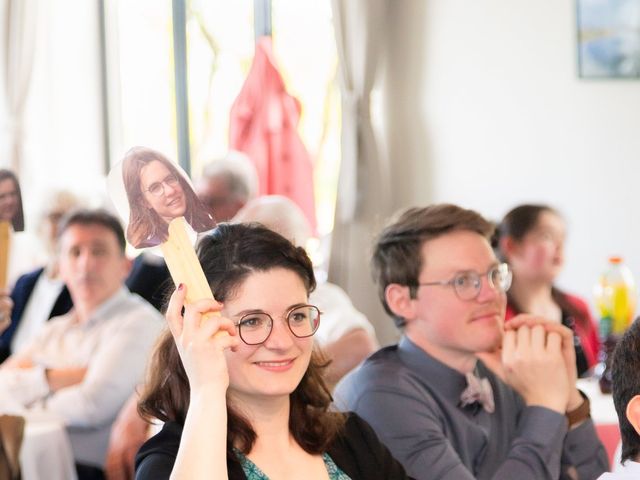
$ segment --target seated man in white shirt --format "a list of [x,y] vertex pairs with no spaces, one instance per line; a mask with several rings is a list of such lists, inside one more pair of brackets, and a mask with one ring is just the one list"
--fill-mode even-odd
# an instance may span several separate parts
[[640,321],[636,320],[630,327],[619,342],[614,353],[612,368],[612,390],[615,407],[618,415],[622,441],[621,466],[614,467],[614,473],[605,473],[598,478],[604,480],[628,480],[640,478]]
[[70,312],[48,322],[33,341],[7,359],[0,369],[1,395],[11,391],[11,400],[18,400],[23,406],[40,410],[60,418],[66,424],[76,463],[102,468],[111,426],[120,409],[142,379],[148,355],[163,324],[161,316],[150,304],[125,289],[124,282],[131,265],[125,254],[125,239],[122,227],[117,219],[105,211],[82,210],[71,213],[61,224],[58,243],[60,275],[68,287],[74,306]]

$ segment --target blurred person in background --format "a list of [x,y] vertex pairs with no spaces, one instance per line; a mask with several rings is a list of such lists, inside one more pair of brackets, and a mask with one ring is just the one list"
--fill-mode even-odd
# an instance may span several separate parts
[[555,286],[555,282],[564,265],[564,247],[566,235],[566,223],[557,211],[547,205],[523,204],[512,209],[505,215],[497,229],[497,238],[493,244],[498,247],[498,255],[510,265],[513,275],[512,285],[507,294],[506,322],[519,313],[527,313],[541,316],[573,329],[578,375],[585,376],[598,360],[599,343],[597,329],[587,304],[583,299],[563,291]]
[[5,169],[0,169],[0,221],[10,222],[15,232],[24,230],[24,218],[21,192],[18,180],[15,174],[9,170]]
[[[0,278],[0,285],[9,292],[19,276],[45,263],[46,257],[36,237],[29,232],[24,231],[25,224],[24,215],[23,197],[17,176],[12,171],[5,169],[0,169],[0,222],[7,222],[9,226],[8,260],[7,265],[6,278]],[[0,276],[6,273],[0,271]]]
[[257,173],[254,165],[246,155],[237,151],[230,151],[225,157],[214,160],[204,166],[202,175],[195,185],[195,191],[201,201],[206,207],[217,222],[230,221],[242,207],[257,194],[258,182]]
[[49,319],[66,313],[72,308],[72,302],[67,288],[59,275],[57,256],[57,246],[58,224],[61,218],[71,210],[79,206],[81,202],[76,195],[69,191],[63,190],[57,190],[49,193],[45,198],[43,211],[40,217],[38,228],[39,235],[47,258],[46,264],[30,272],[20,276],[11,292],[11,299],[14,305],[11,314],[11,323],[7,329],[0,337],[0,362],[4,361],[10,354],[30,342]]

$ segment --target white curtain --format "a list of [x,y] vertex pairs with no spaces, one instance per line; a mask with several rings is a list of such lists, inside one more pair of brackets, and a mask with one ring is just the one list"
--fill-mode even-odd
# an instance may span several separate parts
[[34,54],[36,42],[38,0],[4,0],[2,4],[2,17],[4,21],[2,35],[0,42],[2,54],[2,69],[7,119],[8,166],[15,172],[20,172],[24,138],[24,111],[32,75]]
[[370,95],[376,80],[386,41],[385,34],[386,0],[332,0],[333,15],[340,70],[342,105],[342,157],[338,189],[335,224],[333,233],[329,271],[330,280],[342,286],[351,297],[355,305],[371,318],[381,312],[370,277],[368,265],[370,246],[374,235],[389,214],[390,195],[388,166],[384,156],[380,154],[371,122],[370,111]]
[[380,159],[370,117],[370,94],[375,82],[385,34],[384,22],[386,6],[386,0],[333,0],[333,16],[338,55],[340,63],[340,71],[342,106],[342,158],[338,193],[339,199],[337,208],[338,220],[342,223],[348,223],[354,219],[361,206],[364,192],[359,190],[367,178],[367,170],[379,170],[384,164]]

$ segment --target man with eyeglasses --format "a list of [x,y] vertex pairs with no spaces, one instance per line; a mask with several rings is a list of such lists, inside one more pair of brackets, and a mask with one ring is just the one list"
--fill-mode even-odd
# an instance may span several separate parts
[[[576,373],[571,331],[528,314],[514,318],[504,330],[506,291],[510,287],[511,274],[507,265],[498,262],[488,242],[494,226],[477,213],[452,205],[444,204],[406,210],[380,234],[375,245],[372,265],[383,307],[404,332],[398,344],[381,349],[339,383],[334,394],[339,406],[356,412],[372,425],[381,439],[404,465],[410,476],[420,479],[521,479],[594,478],[607,469],[607,458],[590,419],[588,401],[575,387]],[[494,350],[501,343],[503,347],[504,381],[486,367],[475,355]]]

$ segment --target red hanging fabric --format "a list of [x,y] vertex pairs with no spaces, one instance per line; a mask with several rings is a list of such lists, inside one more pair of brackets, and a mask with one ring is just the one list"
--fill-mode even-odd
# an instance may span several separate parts
[[231,107],[230,118],[230,137],[229,148],[243,152],[249,156],[256,166],[259,179],[259,195],[278,194],[288,197],[299,205],[316,232],[316,221],[313,182],[313,168],[310,156],[297,131],[301,108],[298,100],[286,92],[283,78],[277,70],[270,37],[262,37],[257,41],[254,59],[247,77],[238,96]]

